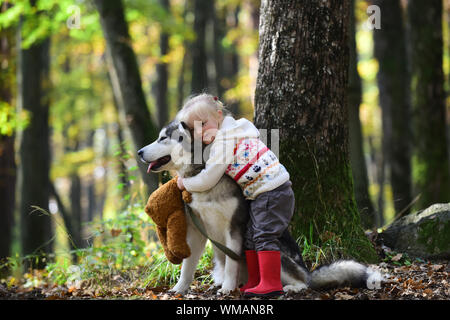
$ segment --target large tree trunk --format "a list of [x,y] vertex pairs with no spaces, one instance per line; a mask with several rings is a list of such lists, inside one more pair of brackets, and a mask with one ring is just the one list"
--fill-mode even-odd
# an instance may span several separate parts
[[[16,176],[15,150],[14,145],[15,137],[14,132],[4,134],[0,132],[0,226],[0,278],[7,273],[6,267],[3,271],[1,266],[5,259],[11,255],[12,231],[14,220],[15,194]],[[11,54],[12,44],[14,36],[13,29],[2,29],[0,33],[0,103],[11,104],[12,98],[12,88],[14,76],[15,63],[13,62]],[[1,12],[7,9],[7,3],[3,2]]]
[[[51,218],[48,214],[36,211],[32,206],[37,206],[48,212],[50,188],[49,173],[50,168],[49,121],[49,90],[50,86],[49,71],[49,59],[50,39],[48,38],[41,42],[32,44],[28,49],[19,48],[19,70],[18,74],[19,92],[18,104],[20,108],[29,112],[30,116],[30,124],[23,130],[20,145],[20,163],[19,186],[20,190],[21,234],[22,255],[38,255],[38,259],[29,259],[30,266],[42,269],[45,265],[42,255],[52,252],[53,245],[52,241],[53,233]],[[28,16],[24,19],[39,19],[39,15],[35,16]]]
[[[150,115],[142,88],[142,84],[140,74],[136,57],[132,47],[127,24],[124,14],[124,9],[121,0],[95,0],[94,2],[99,12],[103,32],[106,40],[108,67],[109,72],[113,86],[113,92],[120,107],[121,112],[131,132],[135,148],[137,150],[153,141],[157,138],[157,130],[153,123]],[[150,191],[157,189],[158,175],[147,175],[147,167],[137,158],[138,164],[142,178]]]
[[364,234],[354,196],[348,149],[347,87],[348,75],[348,33],[350,6],[350,0],[338,1],[272,1],[264,0],[261,7],[260,30],[259,66],[255,100],[255,122],[258,128],[280,129],[280,160],[286,167],[290,174],[296,198],[296,212],[293,219],[292,228],[295,236],[304,236],[320,246],[331,240],[336,244],[335,251],[344,256],[350,256],[367,261],[376,261],[376,254]]
[[410,92],[407,60],[406,45],[402,8],[399,0],[374,0],[373,3],[381,8],[382,15],[382,28],[374,30],[375,50],[375,56],[379,63],[379,70],[377,75],[379,91],[379,98],[383,116],[383,126],[387,129],[382,131],[386,149],[385,157],[387,166],[390,170],[390,174],[395,210],[397,214],[401,212],[407,215],[412,198],[411,193],[411,175],[410,152],[411,131],[409,127],[410,123]]
[[413,176],[415,192],[422,194],[415,208],[423,209],[435,203],[450,202],[450,180],[448,154],[446,139],[446,124],[445,95],[443,86],[444,80],[442,64],[443,54],[442,25],[442,0],[423,1],[419,0],[409,0],[408,6],[411,52],[412,78],[412,106],[413,112],[414,146],[413,156],[414,176]]
[[194,5],[194,13],[195,17],[194,24],[194,31],[196,35],[196,39],[192,45],[192,69],[191,92],[194,94],[198,94],[204,92],[208,87],[207,59],[206,46],[206,29],[207,23],[212,14],[214,6],[214,1],[208,0],[195,0]]
[[361,80],[357,68],[357,55],[355,35],[356,31],[355,27],[354,0],[352,0],[351,5],[349,39],[350,52],[349,69],[348,97],[349,129],[349,149],[353,180],[355,192],[355,197],[360,214],[363,227],[367,228],[371,228],[375,226],[376,214],[368,192],[369,185],[366,165],[363,148],[363,137],[359,113],[362,95]]

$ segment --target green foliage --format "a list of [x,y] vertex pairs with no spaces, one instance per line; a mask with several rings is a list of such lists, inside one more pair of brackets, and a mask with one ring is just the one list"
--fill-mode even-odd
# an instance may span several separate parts
[[314,240],[313,233],[313,227],[311,222],[310,227],[309,234],[302,235],[296,240],[302,250],[302,256],[306,265],[308,266],[310,270],[314,270],[317,267],[324,264],[330,263],[340,258],[338,252],[343,250],[341,242],[335,237],[331,236],[324,240],[319,247]]
[[17,25],[21,19],[22,23],[21,25],[22,31],[22,47],[26,49],[30,47],[33,43],[42,41],[50,35],[58,32],[62,25],[68,19],[71,14],[68,9],[71,5],[76,5],[77,1],[57,1],[55,0],[37,1],[35,6],[31,5],[30,1],[26,0],[7,1],[13,6],[0,15],[0,28],[6,28]]
[[0,100],[0,135],[11,136],[17,128],[18,129],[23,130],[27,126],[29,122],[29,114],[25,111],[18,113],[15,112],[14,107],[7,103]]
[[[395,265],[400,266],[411,266],[413,262],[413,258],[412,260],[407,253],[398,253],[393,251],[389,252],[385,252],[386,256],[383,260],[385,262],[389,262]],[[424,262],[424,261],[420,259],[415,259],[420,262]]]
[[[115,218],[103,220],[92,224],[94,231],[92,237],[92,247],[74,250],[77,256],[77,263],[72,264],[68,258],[58,262],[49,263],[46,269],[48,280],[59,285],[74,286],[79,286],[88,281],[91,286],[109,287],[115,278],[121,277],[131,285],[141,288],[160,286],[173,286],[179,277],[180,265],[174,265],[167,261],[161,246],[157,241],[154,232],[154,225],[145,214],[141,206],[136,205],[130,207]],[[200,282],[212,282],[208,271],[211,267],[212,251],[210,245],[199,263],[200,272],[196,275]]]

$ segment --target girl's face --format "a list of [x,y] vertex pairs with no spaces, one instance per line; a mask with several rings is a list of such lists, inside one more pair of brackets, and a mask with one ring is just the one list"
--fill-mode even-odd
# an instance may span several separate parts
[[190,120],[188,124],[189,127],[194,129],[194,139],[201,137],[204,144],[209,144],[213,142],[215,138],[217,132],[223,119],[221,110],[218,110],[218,117],[213,117],[203,118],[203,119],[197,116],[193,116]]

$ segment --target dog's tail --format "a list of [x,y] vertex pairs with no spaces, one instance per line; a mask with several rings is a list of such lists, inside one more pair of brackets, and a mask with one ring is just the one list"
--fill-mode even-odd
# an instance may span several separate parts
[[383,279],[382,275],[377,271],[360,263],[350,260],[341,260],[328,265],[324,265],[311,272],[309,286],[314,289],[323,289],[327,288],[348,286],[353,287],[363,287],[371,289],[377,289],[381,287],[381,283]]

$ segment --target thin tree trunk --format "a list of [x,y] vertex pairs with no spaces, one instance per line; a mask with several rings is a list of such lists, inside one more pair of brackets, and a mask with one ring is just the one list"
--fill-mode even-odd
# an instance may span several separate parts
[[408,14],[410,35],[412,75],[412,96],[414,139],[413,177],[415,192],[422,194],[415,208],[423,209],[435,203],[450,202],[450,179],[447,144],[446,139],[446,124],[445,95],[443,86],[444,78],[442,65],[443,53],[442,26],[442,0],[423,1],[419,0],[408,0]]
[[[11,133],[0,134],[0,228],[0,278],[10,271],[6,268],[2,269],[1,265],[11,253],[12,236],[12,232],[14,221],[15,195],[16,177],[15,149],[14,146],[15,137],[13,129]],[[12,101],[12,86],[14,82],[15,63],[12,58],[11,50],[13,45],[14,31],[11,27],[10,29],[1,29],[0,34],[0,103],[5,103],[10,105]],[[0,11],[4,12],[10,7],[5,1],[1,6]]]
[[[258,58],[258,51],[249,57],[249,71],[250,77],[251,97],[251,101],[254,101],[254,95],[256,87],[257,72],[259,63]],[[251,17],[250,21],[250,25],[252,32],[257,31],[259,27],[260,13],[260,0],[256,0],[248,3],[249,7],[250,17]]]
[[72,236],[74,241],[77,248],[81,248],[85,247],[82,240],[82,206],[81,202],[82,192],[82,182],[77,172],[74,172],[70,177],[71,184],[69,193],[71,217],[73,229],[72,230]]
[[349,123],[349,148],[352,171],[355,194],[355,197],[361,217],[362,225],[366,228],[371,228],[375,226],[375,212],[368,191],[369,185],[366,165],[363,148],[363,138],[361,125],[359,115],[359,111],[362,97],[361,80],[357,68],[357,54],[355,36],[356,31],[355,27],[354,0],[352,0],[350,19],[349,41],[350,47],[350,60],[348,93]]
[[[49,59],[50,39],[47,38],[41,42],[32,44],[28,49],[19,48],[19,70],[18,74],[19,92],[18,104],[20,108],[29,112],[31,116],[30,124],[23,130],[20,145],[20,172],[19,179],[21,223],[21,242],[23,255],[35,255],[39,258],[28,261],[33,268],[43,268],[46,263],[43,258],[44,255],[52,252],[53,246],[52,240],[53,236],[51,217],[35,211],[31,206],[37,206],[48,211],[50,187],[49,174],[50,167],[49,122],[49,108],[50,104],[49,97],[50,82],[49,75]],[[24,19],[39,19],[39,14],[32,16],[28,16]]]
[[[118,102],[115,95],[113,95],[113,105],[116,112],[117,117],[117,121],[114,127],[114,134],[117,138],[118,142],[118,152],[120,153],[120,157],[118,159],[118,166],[117,171],[118,169],[119,174],[118,174],[121,193],[121,199],[124,199],[126,194],[130,193],[130,184],[128,172],[125,164],[125,160],[123,157],[127,154],[126,147],[126,142],[124,138],[124,132],[123,127],[120,121],[120,110]],[[123,201],[120,209],[122,210],[126,208],[128,204]],[[108,78],[111,82],[111,79],[108,75]]]
[[214,60],[216,80],[216,90],[218,98],[223,98],[225,90],[224,85],[225,77],[224,54],[224,49],[222,43],[222,41],[226,34],[226,8],[218,8],[217,2],[215,2],[215,7],[213,13],[214,13],[213,17],[214,37],[213,41],[214,43]]
[[[88,203],[86,213],[86,221],[88,222],[92,222],[97,208],[96,185],[96,181],[95,174],[96,173],[92,172],[86,182],[87,184],[87,199]],[[95,131],[96,130],[92,129],[89,134],[87,146],[90,148],[94,149],[94,143]]]
[[[101,156],[103,160],[104,159],[102,164],[104,171],[103,176],[101,181],[98,185],[97,196],[97,203],[96,207],[97,209],[98,217],[101,221],[103,218],[103,212],[107,196],[108,186],[107,188],[108,182],[108,162],[107,160],[109,156],[109,145],[110,141],[107,137],[108,128],[109,124],[103,124],[103,128],[105,132],[103,147],[103,151]],[[119,123],[119,121],[116,122]]]
[[[450,112],[447,112],[446,120],[447,128],[447,146],[449,154],[449,167],[450,165]],[[446,4],[446,26],[447,30],[450,30],[450,0],[447,0],[445,4]],[[447,84],[446,101],[450,101],[450,63],[446,65],[448,65],[447,74]],[[447,39],[447,52],[450,57],[450,34],[448,34]]]
[[[168,122],[169,112],[169,108],[167,99],[168,77],[168,66],[166,62],[161,61],[156,65],[157,78],[156,99],[157,113],[158,125],[160,129]],[[166,30],[161,30],[160,39],[160,57],[164,57],[168,53],[169,49],[169,35]],[[166,11],[170,10],[169,0],[160,0],[161,5]]]
[[[239,56],[236,51],[237,50],[235,45],[231,45],[231,47],[227,49],[224,48],[222,44],[227,32],[227,27],[236,28],[239,22],[238,18],[240,10],[240,5],[233,9],[233,19],[228,18],[229,13],[226,7],[221,10],[215,9],[214,12],[214,61],[216,73],[216,80],[217,94],[220,99],[224,99],[225,92],[234,86],[239,72]],[[237,115],[239,112],[239,101],[231,101],[227,99],[227,108],[232,114]],[[226,22],[232,20],[232,25]]]
[[381,144],[382,144],[381,148],[382,152],[381,152],[376,156],[377,170],[377,183],[379,187],[377,199],[378,207],[378,213],[376,221],[376,227],[378,228],[384,225],[385,201],[385,192],[386,170],[386,160],[385,162],[386,146],[385,141],[383,138]]
[[410,212],[407,208],[412,199],[411,190],[411,180],[410,147],[411,136],[410,123],[410,89],[408,85],[409,81],[405,34],[402,9],[399,0],[373,0],[374,4],[379,6],[383,12],[381,29],[374,29],[375,55],[379,63],[379,70],[377,74],[380,104],[385,122],[382,126],[387,127],[383,132],[383,138],[386,144],[385,162],[390,170],[390,178],[394,201],[394,207],[397,214],[401,212],[406,213]]
[[290,175],[296,197],[296,212],[293,219],[292,228],[295,236],[305,236],[313,239],[313,243],[320,246],[331,239],[340,248],[335,248],[340,255],[353,257],[367,261],[373,261],[377,259],[374,251],[364,234],[354,196],[348,147],[347,83],[348,79],[348,36],[350,1],[273,1],[263,0],[261,6],[260,29],[259,67],[255,99],[255,122],[258,128],[280,129],[279,154],[280,160],[286,167]]
[[[450,112],[447,112],[446,120],[447,130],[447,146],[449,154],[449,167],[450,165]],[[445,5],[446,14],[445,15],[446,17],[445,21],[447,30],[450,30],[450,0],[446,0]],[[450,101],[450,64],[447,64],[448,68],[447,69],[447,84],[446,101]],[[447,53],[450,57],[450,33],[447,37]]]
[[[56,202],[60,213],[64,223],[68,237],[70,250],[74,250],[78,248],[76,246],[72,235],[75,233],[73,231],[74,229],[72,225],[72,215],[68,212],[57,191],[56,190],[53,182],[50,182],[50,194],[52,195]],[[77,257],[76,253],[72,252],[72,260],[75,264],[77,261]]]
[[[183,58],[178,76],[177,87],[177,113],[182,108],[184,100],[185,100],[185,73],[187,61],[189,60],[190,56],[188,52],[184,52]],[[186,43],[185,45],[185,49],[186,51],[188,45]]]
[[384,220],[383,216],[384,208],[384,171],[383,152],[378,152],[378,150],[374,144],[374,137],[369,135],[367,140],[368,144],[370,157],[369,168],[368,172],[370,173],[371,180],[373,184],[377,184],[379,187],[377,199],[377,208],[375,216],[375,226],[378,227],[382,226],[384,224]]
[[[12,236],[12,231],[14,223],[15,194],[16,176],[16,170],[14,144],[14,136],[0,135],[0,222],[0,263],[10,256],[11,252]],[[0,98],[4,98],[4,91],[0,88]],[[2,270],[0,265],[0,277],[2,274]]]
[[[135,148],[137,150],[157,139],[157,130],[152,121],[147,105],[142,87],[141,79],[136,57],[132,47],[127,24],[124,14],[124,8],[121,0],[95,0],[94,2],[100,15],[100,20],[106,41],[108,68],[113,86],[113,92],[117,100],[120,107],[121,113],[127,124],[132,136]],[[151,175],[147,174],[147,167],[140,160],[136,158],[142,178],[150,191],[157,189],[157,175]]]
[[[186,38],[183,42],[184,52],[183,58],[178,76],[177,87],[177,111],[181,109],[187,93],[191,91],[186,89],[186,79],[190,79],[189,71],[192,69],[190,67],[192,62],[191,51],[191,44]],[[185,4],[183,14],[183,19],[186,24],[186,16],[188,12],[192,11],[190,7],[193,3],[186,1]]]

